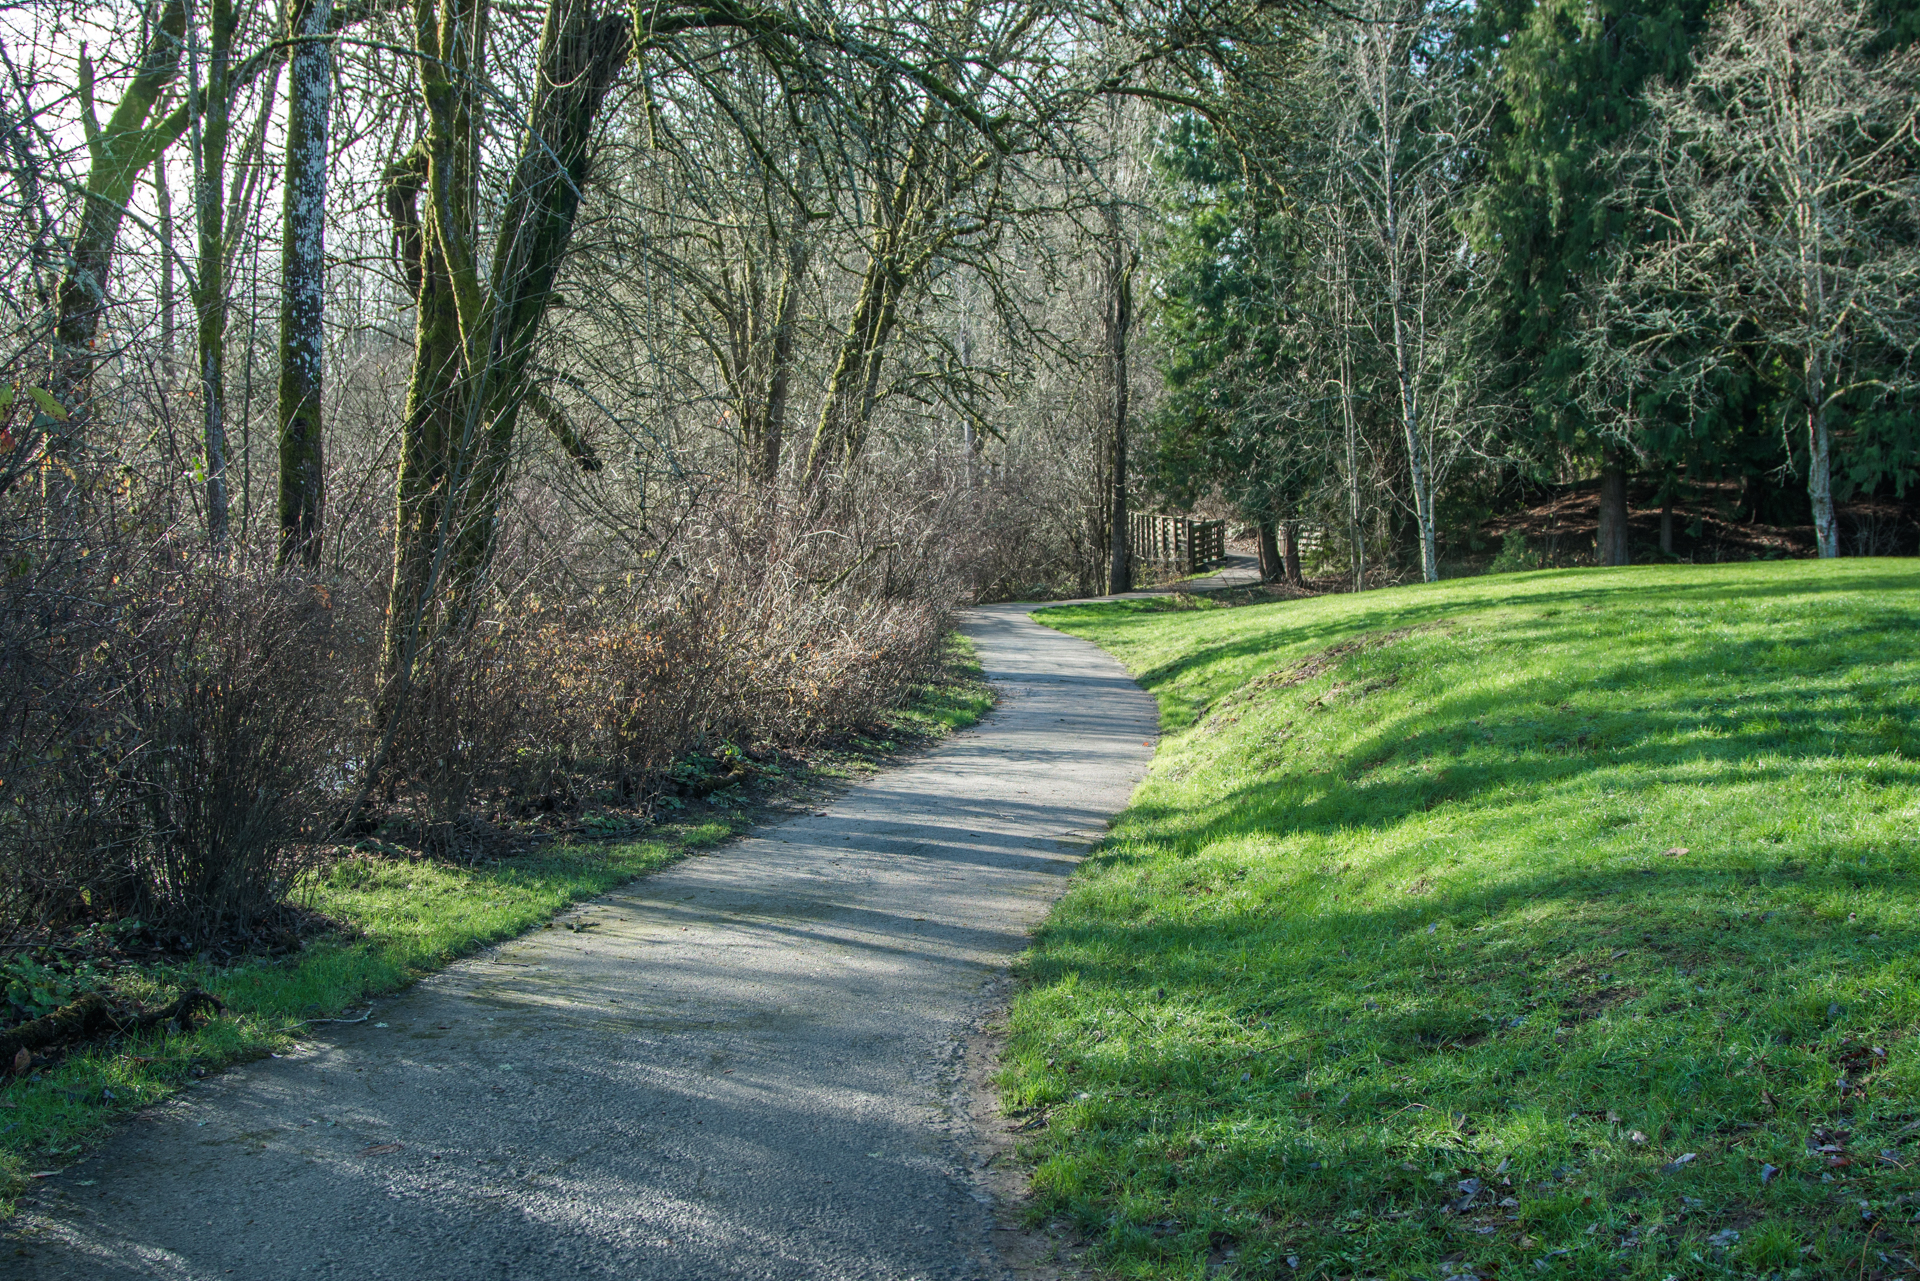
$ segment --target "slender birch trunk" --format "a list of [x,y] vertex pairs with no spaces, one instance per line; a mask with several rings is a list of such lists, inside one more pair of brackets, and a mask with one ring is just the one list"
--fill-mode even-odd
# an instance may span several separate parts
[[1109,287],[1107,327],[1109,372],[1111,382],[1109,459],[1111,468],[1108,529],[1109,547],[1107,594],[1115,595],[1130,591],[1128,463],[1128,419],[1130,410],[1129,347],[1133,317],[1133,276],[1137,264],[1126,252],[1117,218],[1109,215]]
[[283,296],[280,317],[281,365],[278,393],[280,563],[316,568],[320,563],[324,525],[323,383],[324,365],[324,234],[332,57],[327,37],[332,19],[332,0],[303,0],[291,14],[290,31],[298,42],[290,57],[282,254]]

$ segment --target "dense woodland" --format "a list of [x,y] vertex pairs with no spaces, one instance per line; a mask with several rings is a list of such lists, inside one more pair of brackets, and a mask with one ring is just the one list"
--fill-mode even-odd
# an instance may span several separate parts
[[[1568,553],[1602,564],[1699,554],[1708,524],[1803,528],[1819,556],[1901,551],[1915,458],[1916,8],[1814,0],[1652,4],[1430,2],[864,5],[472,0],[26,1],[3,16],[5,390],[0,390],[0,928],[24,932],[137,914],[190,946],[267,920],[315,851],[380,827],[449,858],[486,847],[492,823],[612,795],[640,806],[687,753],[780,752],[857,728],[929,678],[959,602],[1126,589],[1129,510],[1199,510],[1244,523],[1273,577],[1319,574],[1357,589],[1483,567],[1502,517],[1563,494],[1591,493],[1599,529]],[[1632,507],[1661,511],[1657,542],[1631,536]],[[1506,539],[1503,568],[1538,557],[1522,535]]]

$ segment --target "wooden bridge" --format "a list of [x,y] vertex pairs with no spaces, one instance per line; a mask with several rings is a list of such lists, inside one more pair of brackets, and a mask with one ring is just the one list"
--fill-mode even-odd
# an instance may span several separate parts
[[1136,513],[1129,516],[1129,547],[1135,562],[1184,574],[1196,573],[1225,560],[1225,520],[1195,520],[1183,517]]

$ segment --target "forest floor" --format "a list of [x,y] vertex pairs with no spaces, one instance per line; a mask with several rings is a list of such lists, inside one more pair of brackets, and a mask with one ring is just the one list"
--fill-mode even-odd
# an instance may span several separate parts
[[[316,1027],[296,1043],[181,1091],[87,1155],[37,1183],[9,1228],[1,1272],[16,1278],[365,1278],[590,1277],[958,1278],[1004,1276],[1012,1244],[992,1196],[1007,1137],[982,1133],[974,1103],[1007,970],[1080,857],[1145,772],[1155,735],[1154,704],[1100,651],[1001,607],[976,612],[966,626],[1000,703],[982,722],[859,782],[828,803],[720,844],[581,904],[555,923],[474,956],[375,1004],[367,1021]],[[390,886],[374,873],[396,911],[447,889],[436,879]]]
[[1168,597],[1051,609],[1036,617],[1108,647],[1158,699],[1166,735],[1149,778],[1050,918],[1022,969],[1002,1087],[1037,1164],[1032,1211],[1092,1237],[1094,1264],[1126,1277],[1522,1278],[1914,1277],[1920,1225],[1920,752],[1920,570],[1908,560],[1547,571],[1241,607]]

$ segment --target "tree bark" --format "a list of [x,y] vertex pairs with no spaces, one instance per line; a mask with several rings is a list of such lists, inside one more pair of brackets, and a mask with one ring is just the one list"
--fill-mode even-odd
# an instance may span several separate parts
[[157,0],[146,22],[147,35],[134,74],[105,126],[95,123],[92,64],[83,56],[79,64],[80,97],[89,158],[83,203],[69,241],[69,257],[55,292],[55,319],[48,390],[70,409],[64,435],[71,439],[85,427],[88,382],[95,358],[94,347],[107,302],[107,291],[118,233],[136,179],[186,127],[187,113],[183,106],[156,123],[149,120],[165,89],[177,75],[186,26],[185,0]]
[[1285,577],[1288,584],[1298,587],[1304,585],[1299,552],[1299,526],[1297,522],[1288,521],[1282,528],[1282,549]]
[[1673,528],[1674,506],[1670,492],[1663,496],[1660,530],[1660,546],[1662,553],[1669,556],[1673,555]]
[[1284,561],[1279,547],[1277,523],[1269,520],[1258,523],[1256,536],[1258,564],[1261,581],[1267,583],[1279,581],[1284,574]]
[[[1429,462],[1420,417],[1419,392],[1412,367],[1411,338],[1405,314],[1404,290],[1406,286],[1395,165],[1395,159],[1386,140],[1391,134],[1383,129],[1382,193],[1384,234],[1388,264],[1388,295],[1391,314],[1394,360],[1420,549],[1423,581],[1438,581],[1437,544]],[[1392,105],[1386,103],[1382,108],[1383,120]]]
[[1133,315],[1133,277],[1138,257],[1127,252],[1117,217],[1109,211],[1109,237],[1110,241],[1108,317],[1109,377],[1111,385],[1110,410],[1110,464],[1112,469],[1110,487],[1108,594],[1117,595],[1131,590],[1131,567],[1129,558],[1128,445],[1128,420],[1130,409],[1129,341]]
[[283,295],[280,316],[281,364],[277,405],[279,428],[279,562],[313,568],[320,564],[324,526],[323,382],[324,368],[324,231],[332,69],[331,45],[324,39],[332,24],[333,0],[300,0],[290,17],[290,34],[299,39],[290,56],[282,252]]
[[1602,566],[1625,566],[1631,563],[1629,539],[1626,463],[1622,450],[1609,445],[1603,450],[1596,538],[1596,563]]
[[798,326],[799,309],[808,254],[805,241],[796,227],[789,235],[784,275],[777,296],[777,316],[772,341],[764,416],[756,463],[756,478],[763,484],[772,484],[778,477],[785,436],[785,420],[789,401],[794,349]]
[[164,166],[155,166],[154,181],[158,213],[157,227],[160,244],[160,290],[161,364],[163,377],[170,386],[174,375],[174,363],[177,347],[177,304],[175,250],[175,228],[170,187]]
[[1810,448],[1808,482],[1818,555],[1822,559],[1838,557],[1840,553],[1831,484],[1831,440],[1827,414],[1824,372],[1818,356],[1811,356],[1808,361],[1808,427]]
[[[470,616],[492,555],[517,418],[529,391],[532,348],[574,228],[597,113],[632,44],[627,14],[598,15],[585,0],[558,0],[549,8],[539,50],[537,85],[503,205],[485,282],[475,248],[474,102],[484,49],[485,0],[456,0],[437,24],[419,17],[422,90],[431,123],[422,144],[388,175],[387,203],[405,273],[416,290],[416,348],[396,486],[395,553],[383,661],[389,681],[408,673],[439,607],[455,627]],[[439,56],[442,48],[459,50],[458,58]]]
[[1336,256],[1335,322],[1338,329],[1339,387],[1343,419],[1350,547],[1354,592],[1365,590],[1365,553],[1359,466],[1358,427],[1354,399],[1356,393],[1351,330],[1351,279],[1348,268],[1349,246],[1344,213],[1341,209],[1335,226]]
[[[226,544],[229,526],[224,364],[228,303],[226,282],[225,167],[230,122],[232,42],[238,20],[231,0],[209,0],[207,64],[204,81],[195,73],[189,86],[198,255],[193,301],[196,313],[198,369],[203,412],[203,465],[208,539],[216,546]],[[195,56],[195,32],[187,32],[190,60]]]

